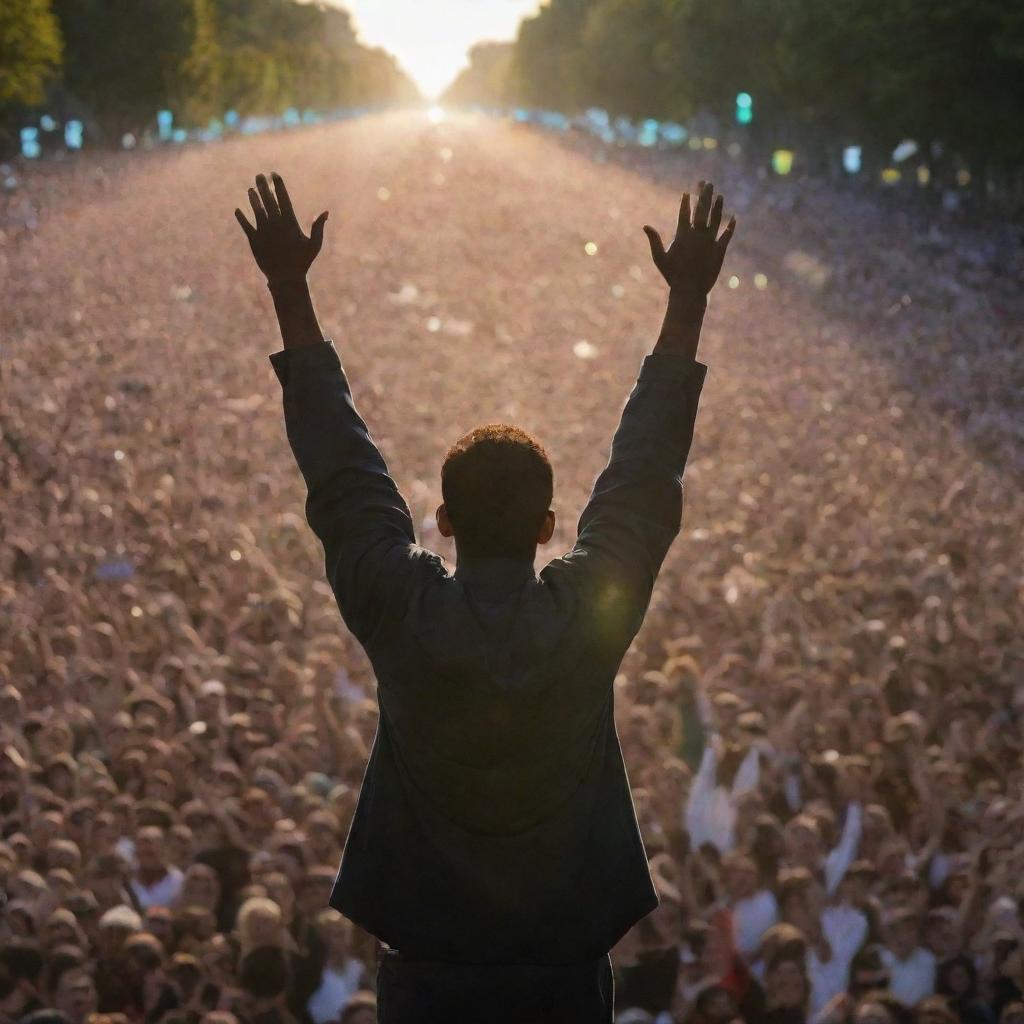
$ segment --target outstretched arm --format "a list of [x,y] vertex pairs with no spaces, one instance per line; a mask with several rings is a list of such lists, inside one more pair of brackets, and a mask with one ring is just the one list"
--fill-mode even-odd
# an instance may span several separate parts
[[249,188],[248,195],[256,226],[251,224],[240,209],[235,209],[235,216],[247,237],[257,264],[267,279],[267,285],[273,298],[285,350],[324,343],[324,339],[313,307],[306,276],[311,265],[322,248],[324,228],[329,212],[323,211],[312,224],[308,238],[300,227],[284,182],[279,175],[274,174],[274,192],[264,175],[257,175],[255,188]]
[[675,239],[667,251],[654,227],[645,226],[654,262],[669,286],[670,292],[663,327],[653,352],[695,358],[708,295],[719,277],[727,249],[735,229],[735,217],[731,219],[719,238],[724,202],[722,194],[713,199],[713,186],[701,180],[696,208],[691,216],[689,192],[684,194],[681,201]]
[[287,437],[307,487],[306,519],[324,547],[326,573],[344,620],[357,639],[365,643],[373,633],[384,610],[391,607],[415,561],[410,554],[416,542],[410,512],[354,404],[348,381],[333,342],[322,337],[305,278],[322,245],[326,211],[313,223],[309,238],[300,229],[283,180],[274,174],[275,194],[262,174],[256,178],[257,188],[248,190],[256,226],[237,209],[235,215],[250,241],[252,252],[274,298],[284,349],[269,356],[282,387]]
[[720,195],[713,203],[713,187],[702,182],[700,196],[691,218],[689,195],[683,196],[675,239],[667,252],[654,228],[645,227],[655,263],[671,288],[662,331],[652,353],[645,358],[635,386],[627,402],[611,446],[610,457],[580,518],[577,543],[565,559],[595,597],[595,629],[620,641],[636,634],[646,610],[657,574],[682,521],[682,475],[691,445],[698,401],[708,367],[695,359],[708,293],[717,280],[735,225],[734,218],[719,238],[723,204]]

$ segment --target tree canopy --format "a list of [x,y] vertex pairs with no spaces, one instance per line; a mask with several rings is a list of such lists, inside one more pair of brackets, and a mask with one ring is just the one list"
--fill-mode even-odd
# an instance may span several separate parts
[[61,61],[62,44],[58,24],[48,0],[6,0],[0,7],[0,109],[6,106],[36,104],[44,98],[46,86],[56,77]]
[[0,8],[0,126],[46,102],[84,112],[100,130],[113,138],[151,124],[158,108],[173,108],[179,121],[199,125],[230,110],[244,114],[277,115],[289,108],[320,110],[416,98],[416,89],[389,54],[360,44],[347,11],[326,3],[291,0],[4,0]]
[[813,139],[820,146],[862,145],[866,151],[887,154],[908,136],[926,145],[935,139],[976,166],[1019,166],[1024,160],[1024,134],[1015,125],[1024,110],[1024,6],[1001,0],[728,0],[551,0],[524,22],[504,62],[506,81],[496,83],[492,51],[478,47],[453,96],[466,100],[503,95],[511,102],[575,114],[595,104],[616,115],[689,121],[699,109],[733,123],[738,92],[754,96],[754,120],[748,131],[783,142]]

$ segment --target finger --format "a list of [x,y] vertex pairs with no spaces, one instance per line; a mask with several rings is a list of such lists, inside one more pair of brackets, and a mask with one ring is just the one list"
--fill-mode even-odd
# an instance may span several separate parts
[[725,230],[716,243],[715,248],[715,257],[713,263],[713,271],[709,287],[714,285],[721,271],[723,265],[729,243],[734,233],[736,221],[734,215],[730,220]]
[[713,193],[713,186],[709,181],[702,184],[701,191],[694,215],[693,224],[695,228],[703,229],[707,227],[707,221],[711,206]]
[[257,187],[264,206],[269,218],[273,219],[280,216],[280,211],[276,199],[271,190],[267,179],[265,175],[261,174],[256,177]]
[[678,220],[676,234],[678,236],[690,227],[691,218],[690,201],[690,193],[684,193],[681,200]]
[[721,223],[723,213],[724,201],[723,195],[719,194],[715,199],[711,212],[708,227],[713,237],[717,236]]
[[328,216],[328,212],[324,210],[316,219],[311,226],[310,235],[311,240],[314,246],[314,256],[319,253],[322,246],[324,233],[324,226]]
[[662,261],[665,256],[665,251],[663,243],[659,233],[652,227],[644,225],[643,229],[648,238],[651,250],[652,257],[656,265],[660,267]]
[[235,213],[236,218],[247,237],[251,242],[256,232],[254,226],[250,223],[241,210],[236,208]]
[[277,199],[280,211],[284,217],[294,219],[295,217],[294,211],[290,197],[284,182],[280,175],[275,172],[272,175]]
[[254,215],[257,228],[262,227],[268,223],[268,217],[258,194],[254,188],[248,188],[248,195],[249,199]]
[[736,220],[735,216],[732,216],[729,221],[724,231],[718,241],[718,244],[724,253],[728,246],[735,232]]

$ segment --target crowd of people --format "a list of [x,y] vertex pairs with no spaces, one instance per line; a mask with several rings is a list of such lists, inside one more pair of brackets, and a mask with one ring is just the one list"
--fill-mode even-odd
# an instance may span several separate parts
[[[280,345],[230,214],[253,165],[275,165],[334,210],[316,293],[362,409],[422,527],[420,541],[452,559],[453,550],[431,527],[440,454],[462,429],[492,419],[524,420],[554,455],[559,529],[545,557],[566,549],[640,358],[656,333],[662,296],[638,225],[673,215],[672,193],[657,175],[702,176],[698,157],[649,154],[632,166],[597,161],[536,133],[473,120],[429,127],[392,117],[157,157],[95,157],[24,182],[0,201],[4,399],[0,409],[0,1016],[1,1024],[371,1024],[377,942],[327,905],[377,722],[373,679],[365,657],[343,628],[302,510],[303,491],[285,441],[268,354]],[[983,259],[967,277],[954,274],[958,237],[977,249],[979,228],[949,222],[933,232],[910,212],[869,213],[867,201],[743,177],[740,169],[715,175],[721,191],[742,201],[744,226],[710,307],[701,358],[711,365],[686,478],[684,521],[643,627],[616,680],[617,724],[660,906],[613,949],[619,1024],[1024,1024],[1024,657],[1021,628],[1019,385],[1024,362],[1014,297]],[[902,242],[917,233],[945,239],[949,257]],[[942,305],[936,267],[957,279]]]

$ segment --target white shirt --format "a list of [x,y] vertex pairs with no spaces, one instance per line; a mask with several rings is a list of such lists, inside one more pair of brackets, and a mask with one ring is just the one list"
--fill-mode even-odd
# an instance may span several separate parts
[[940,889],[949,876],[952,866],[952,859],[950,855],[940,850],[933,857],[929,866],[928,879],[931,890],[936,890]]
[[307,1011],[315,1024],[327,1024],[332,1021],[337,1021],[348,1002],[357,990],[365,967],[357,958],[348,958],[340,971],[330,966],[324,966],[320,984],[307,1003]]
[[132,878],[130,885],[131,889],[143,911],[147,910],[151,907],[172,907],[177,903],[182,889],[184,876],[178,868],[172,866],[167,868],[167,872],[164,877],[148,887],[137,878]]
[[750,898],[736,901],[731,907],[735,944],[738,951],[748,960],[755,954],[760,944],[761,938],[766,931],[777,923],[779,918],[776,898],[770,890],[765,889],[756,893]]
[[847,990],[852,960],[865,941],[869,928],[866,916],[861,912],[847,905],[825,907],[821,916],[822,931],[831,949],[831,958],[827,961],[820,960],[815,949],[808,949],[806,964],[811,986],[809,1016],[813,1020],[834,996]]
[[693,850],[710,841],[722,854],[734,849],[738,796],[759,786],[761,750],[751,746],[741,763],[730,788],[717,784],[718,749],[721,745],[720,737],[712,734],[705,747],[697,774],[694,778],[686,805],[684,821]]
[[863,814],[861,804],[853,801],[848,807],[842,833],[838,844],[827,856],[825,866],[826,890],[830,896],[834,894],[856,856],[863,830]]
[[881,951],[881,958],[890,974],[890,990],[897,999],[908,1007],[914,1006],[922,999],[934,993],[936,968],[936,959],[930,951],[922,947],[917,947],[906,960],[899,960],[892,951],[886,948]]

